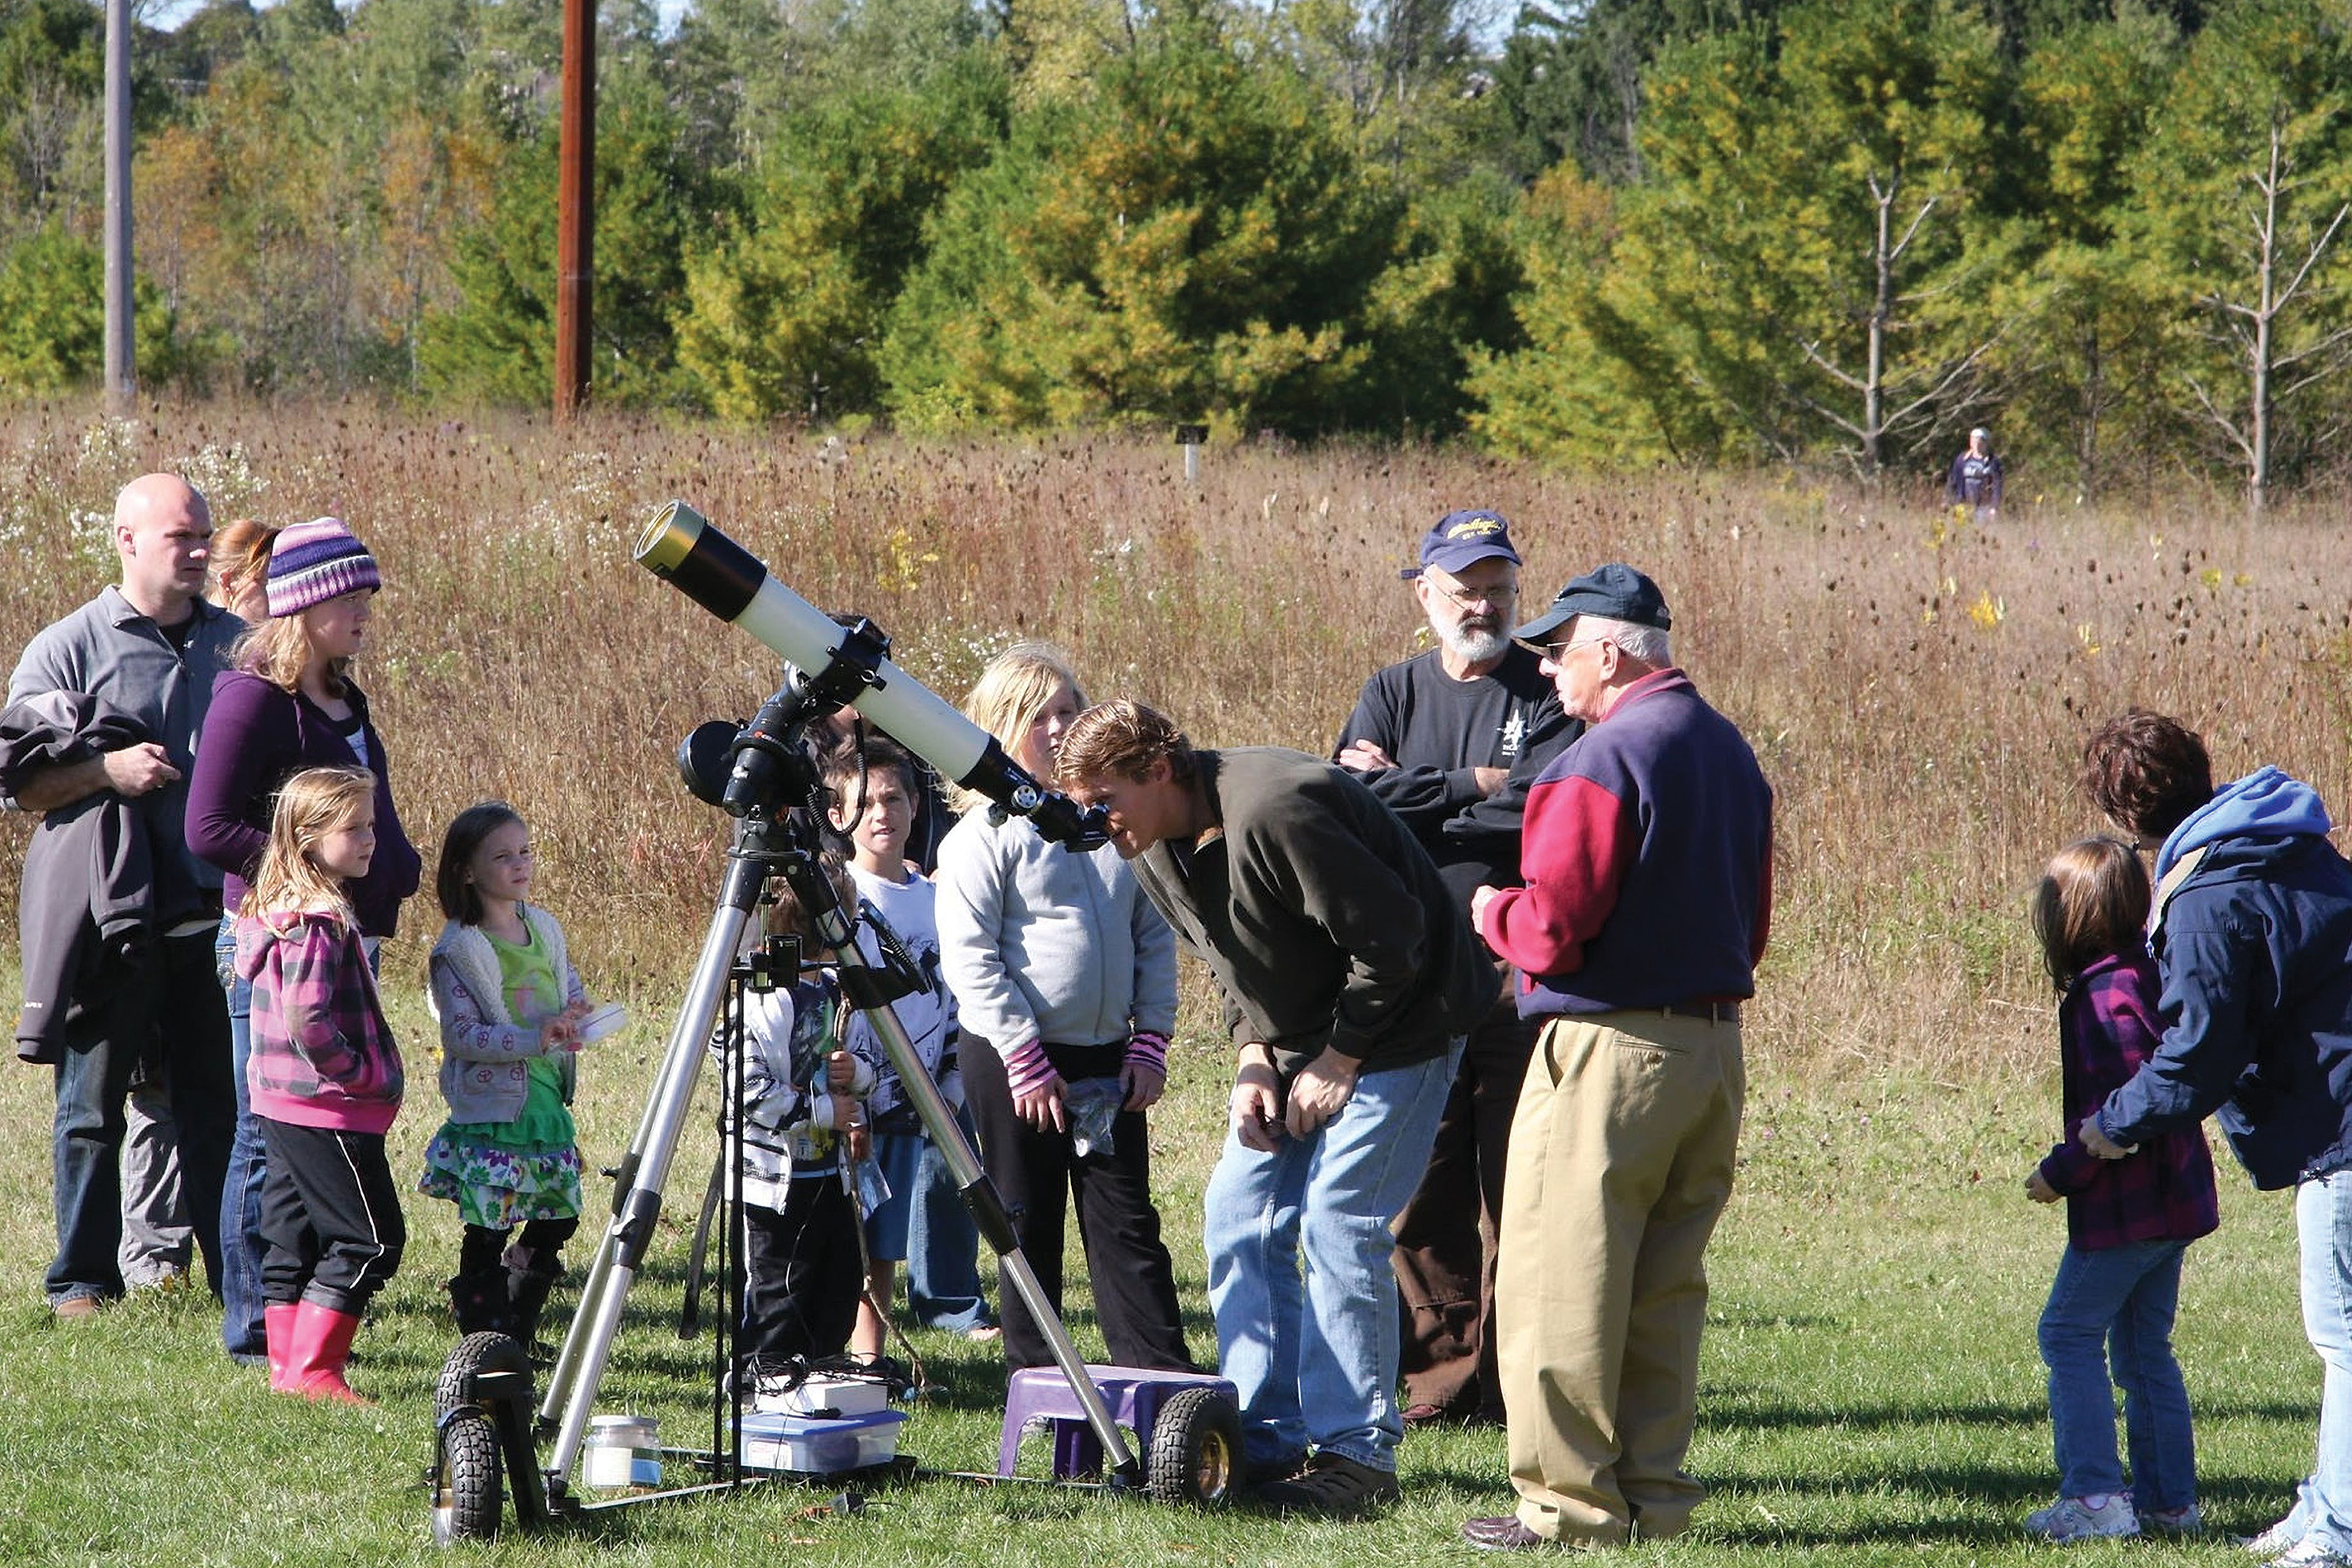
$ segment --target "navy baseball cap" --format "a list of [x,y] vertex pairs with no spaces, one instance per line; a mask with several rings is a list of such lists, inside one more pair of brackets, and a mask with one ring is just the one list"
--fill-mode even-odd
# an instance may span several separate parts
[[1667,631],[1672,622],[1661,591],[1650,577],[1626,564],[1611,563],[1571,581],[1560,591],[1542,616],[1515,629],[1511,635],[1517,639],[1538,639],[1576,616],[1591,616]]
[[1448,513],[1425,535],[1421,547],[1419,565],[1400,572],[1402,578],[1417,578],[1424,569],[1433,566],[1454,574],[1484,559],[1499,558],[1519,565],[1522,560],[1509,541],[1507,520],[1496,511],[1480,509],[1457,510]]

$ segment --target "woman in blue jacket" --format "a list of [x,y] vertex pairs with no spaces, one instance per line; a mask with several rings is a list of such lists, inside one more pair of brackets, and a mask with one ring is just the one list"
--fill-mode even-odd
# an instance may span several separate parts
[[2215,789],[2202,741],[2173,719],[2137,709],[2096,730],[2086,743],[2082,784],[2091,802],[2156,857],[2156,904],[2148,940],[2162,978],[2161,1012],[2170,1022],[2157,1051],[2080,1131],[2082,1143],[2102,1158],[2118,1158],[2147,1139],[2216,1115],[2236,1154],[2260,1189],[2294,1188],[2305,1331],[2325,1369],[2315,1463],[2292,1510],[2249,1543],[2273,1568],[2346,1568],[2352,1563],[2352,869],[2326,838],[2333,824],[2315,792],[2272,766]]

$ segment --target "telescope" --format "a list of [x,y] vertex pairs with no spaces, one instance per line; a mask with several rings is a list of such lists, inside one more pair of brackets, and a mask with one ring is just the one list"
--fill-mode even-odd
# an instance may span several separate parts
[[[725,1489],[742,1480],[740,1382],[722,1373],[739,1415],[723,1453],[717,1398],[710,1463],[725,1479],[677,1490],[588,1504],[576,1496],[574,1473],[632,1284],[645,1265],[701,1065],[740,964],[744,935],[773,877],[792,888],[823,949],[834,954],[845,996],[868,1020],[1011,1290],[1030,1309],[1101,1453],[1111,1487],[1150,1487],[1193,1501],[1225,1501],[1238,1468],[1239,1427],[1228,1392],[1209,1422],[1175,1423],[1148,1477],[1020,1247],[1013,1219],[890,1006],[894,978],[860,951],[852,917],[820,868],[811,820],[819,785],[804,728],[845,704],[957,784],[1033,822],[1043,837],[1078,851],[1106,843],[1106,816],[1044,788],[989,735],[887,658],[887,639],[866,620],[845,626],[791,592],[756,558],[683,502],[670,501],[639,535],[634,558],[721,620],[741,626],[798,670],[746,726],[706,725],[681,748],[680,765],[696,795],[736,819],[721,889],[635,1134],[615,1171],[612,1218],[584,1274],[578,1308],[533,1418],[527,1349],[493,1331],[467,1336],[445,1363],[436,1396],[436,1444],[432,1482],[435,1537],[445,1543],[496,1534],[503,1469],[526,1529],[639,1500]],[[741,1042],[720,1028],[721,1055]]]
[[943,776],[1008,811],[1030,817],[1043,837],[1074,850],[1096,849],[1107,842],[1107,816],[1098,808],[1085,809],[1043,785],[1006,754],[997,740],[886,658],[887,642],[863,621],[846,627],[780,583],[762,563],[684,501],[671,500],[652,518],[636,541],[634,558],[716,617],[741,627],[797,669],[819,672],[840,702],[853,708]]

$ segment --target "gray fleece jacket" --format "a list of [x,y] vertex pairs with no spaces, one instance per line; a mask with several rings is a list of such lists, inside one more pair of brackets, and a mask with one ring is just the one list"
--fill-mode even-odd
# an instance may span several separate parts
[[1143,894],[1132,869],[1108,847],[1076,854],[1043,839],[1027,818],[1014,816],[992,822],[987,809],[974,809],[942,841],[935,880],[941,963],[966,1040],[984,1040],[1003,1054],[1033,1040],[1059,1045],[1123,1044],[1136,1031],[1171,1036],[1176,1017],[1176,946],[1174,934]]
[[[445,926],[430,955],[428,1006],[440,1027],[443,1056],[437,1081],[454,1123],[505,1123],[520,1117],[527,1099],[528,1058],[542,1055],[540,1022],[520,1025],[508,1015],[497,953],[481,930],[452,921]],[[535,942],[547,944],[570,1005],[585,1000],[582,981],[569,963],[561,927],[546,911],[525,904],[521,910]],[[559,1054],[562,1100],[571,1103],[576,1079],[576,1055],[567,1050]]]

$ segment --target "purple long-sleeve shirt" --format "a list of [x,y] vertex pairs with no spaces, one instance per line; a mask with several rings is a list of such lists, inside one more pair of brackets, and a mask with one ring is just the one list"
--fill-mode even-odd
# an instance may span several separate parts
[[[225,873],[225,906],[236,911],[268,843],[269,818],[278,789],[291,773],[310,767],[362,765],[357,753],[326,714],[304,699],[249,672],[231,669],[217,676],[190,782],[185,830],[190,850]],[[419,889],[422,859],[405,835],[393,804],[384,749],[368,716],[364,694],[347,683],[345,695],[358,715],[374,788],[376,847],[367,875],[350,885],[350,897],[362,933],[380,938],[395,934],[399,904]]]
[[2086,1252],[2148,1240],[2194,1240],[2218,1226],[2218,1204],[2212,1163],[2201,1127],[2195,1125],[2150,1138],[2122,1161],[2102,1161],[2084,1149],[2076,1139],[2080,1127],[2156,1050],[2165,1027],[2157,1004],[2161,986],[2156,965],[2145,953],[2108,955],[2085,968],[2059,1005],[2064,1135],[2039,1167],[2049,1186],[2066,1197],[2070,1240]]

